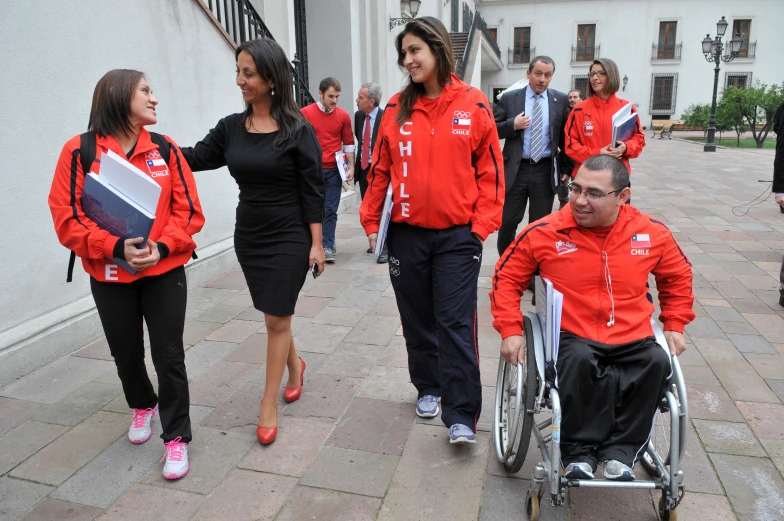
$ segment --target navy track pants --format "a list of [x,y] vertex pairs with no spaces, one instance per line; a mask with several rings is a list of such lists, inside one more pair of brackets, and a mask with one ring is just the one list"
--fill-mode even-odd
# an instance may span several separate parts
[[481,263],[482,243],[471,234],[470,225],[463,225],[441,230],[422,228],[400,223],[390,223],[388,235],[389,267],[391,280],[401,317],[408,355],[409,370],[411,381],[418,391],[418,397],[433,395],[441,397],[442,419],[445,425],[464,424],[475,430],[481,409],[482,392],[480,379],[477,328],[477,284]]

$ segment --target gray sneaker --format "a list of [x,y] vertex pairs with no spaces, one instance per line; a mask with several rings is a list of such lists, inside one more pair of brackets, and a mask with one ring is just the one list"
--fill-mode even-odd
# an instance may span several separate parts
[[475,444],[476,442],[476,437],[474,431],[469,427],[463,424],[454,424],[449,429],[450,444],[466,443]]
[[328,248],[324,248],[325,257],[325,261],[328,262],[335,262],[336,258],[336,249],[326,247]]
[[432,418],[438,415],[439,413],[438,397],[431,395],[425,395],[418,399],[416,410],[417,416],[424,418]]
[[619,481],[634,481],[635,477],[633,469],[621,462],[616,460],[609,460],[604,463],[604,471],[603,471],[605,479]]
[[568,479],[574,479],[589,480],[594,478],[591,465],[586,462],[574,462],[566,465],[564,477]]

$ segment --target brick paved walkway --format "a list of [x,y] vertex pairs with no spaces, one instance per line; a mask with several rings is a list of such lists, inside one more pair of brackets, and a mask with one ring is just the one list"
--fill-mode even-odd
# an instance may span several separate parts
[[[297,345],[308,365],[303,399],[288,406],[280,399],[280,437],[271,447],[260,447],[254,433],[264,381],[265,331],[261,314],[254,310],[238,269],[190,292],[185,336],[195,432],[190,452],[192,472],[179,482],[165,482],[160,475],[160,425],[155,420],[156,435],[145,445],[133,446],[124,438],[130,418],[105,342],[98,341],[0,389],[0,519],[143,519],[414,520],[520,520],[531,460],[517,476],[505,476],[495,459],[489,435],[499,340],[491,325],[487,288],[496,258],[494,238],[487,242],[480,280],[480,345],[485,408],[477,445],[469,449],[449,446],[440,421],[424,421],[414,416],[415,391],[409,382],[404,344],[386,266],[374,264],[355,214],[339,216],[338,261],[317,281],[307,280],[294,321]],[[740,217],[731,208],[755,197],[767,187],[756,180],[771,178],[773,151],[725,150],[709,155],[689,142],[651,140],[642,158],[634,162],[634,205],[667,221],[694,264],[697,320],[688,327],[689,349],[681,360],[689,386],[692,421],[684,467],[687,493],[679,511],[681,519],[741,520],[784,520],[784,310],[778,304],[777,278],[784,244],[784,215],[769,201]],[[544,508],[543,519],[602,520],[655,520],[655,496],[645,491],[621,491],[571,490],[568,508]]]

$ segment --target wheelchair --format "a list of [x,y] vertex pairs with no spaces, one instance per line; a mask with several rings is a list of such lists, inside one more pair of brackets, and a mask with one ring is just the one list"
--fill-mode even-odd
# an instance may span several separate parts
[[[683,472],[680,466],[685,447],[685,440],[689,421],[686,385],[676,356],[671,356],[672,374],[667,383],[665,394],[657,410],[650,439],[641,460],[642,465],[653,478],[649,480],[617,481],[602,479],[582,480],[565,478],[561,470],[560,442],[562,414],[558,390],[545,368],[553,366],[551,341],[545,336],[545,331],[551,331],[550,316],[540,308],[523,316],[526,345],[524,370],[519,364],[509,364],[501,356],[497,380],[493,435],[497,457],[508,473],[519,472],[526,458],[532,431],[541,453],[541,460],[535,465],[526,498],[526,512],[530,521],[538,521],[540,501],[544,493],[549,492],[551,505],[558,507],[563,506],[567,487],[647,489],[662,490],[658,506],[660,519],[677,521],[677,507],[684,495]],[[656,341],[669,351],[666,340],[660,327],[651,319]],[[538,414],[548,408],[552,415],[540,423],[536,423],[534,415]],[[537,295],[545,295],[541,292],[538,280]],[[549,309],[550,302],[546,302],[543,309]]]

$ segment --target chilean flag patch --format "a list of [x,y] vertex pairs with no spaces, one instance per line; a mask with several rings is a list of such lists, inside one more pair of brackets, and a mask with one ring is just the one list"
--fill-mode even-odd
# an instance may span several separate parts
[[634,234],[631,239],[631,248],[650,248],[651,244],[649,234]]
[[470,120],[471,113],[466,111],[459,111],[454,111],[454,116],[452,122],[452,133],[459,135],[469,135],[471,123],[471,118]]
[[156,173],[163,172],[169,170],[164,160],[161,158],[159,159],[147,159],[146,162],[148,169],[151,173]]

